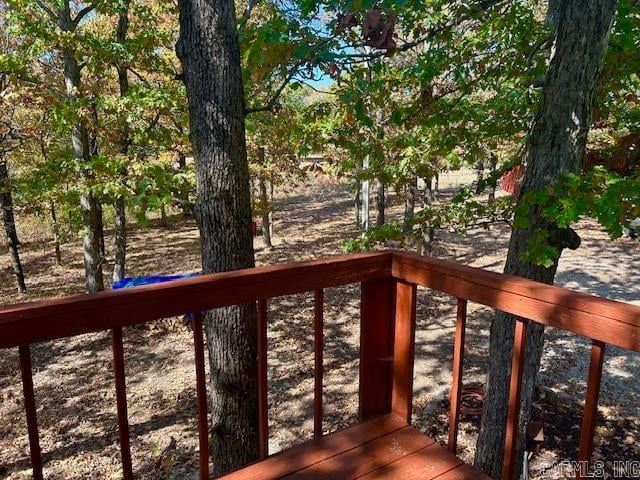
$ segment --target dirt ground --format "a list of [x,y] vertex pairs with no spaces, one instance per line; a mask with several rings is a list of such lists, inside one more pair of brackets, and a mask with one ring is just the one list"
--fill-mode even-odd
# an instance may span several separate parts
[[[106,332],[35,345],[32,350],[41,441],[47,479],[121,478],[109,336]],[[178,319],[125,330],[125,350],[133,461],[136,478],[194,478],[197,467],[197,432],[195,418],[195,379],[191,333]],[[274,299],[270,304],[269,359],[270,450],[274,452],[312,437],[313,347],[313,299],[311,293]],[[340,253],[342,239],[357,235],[348,188],[322,176],[278,199],[273,250],[265,251],[259,238],[255,242],[257,264],[312,259]],[[549,330],[539,382],[546,399],[538,402],[536,415],[545,421],[546,445],[531,467],[537,478],[552,478],[549,467],[561,459],[575,459],[590,344],[584,339]],[[448,388],[450,384],[455,300],[444,295],[419,289],[414,416],[416,426],[443,442],[445,438]],[[334,431],[356,421],[359,321],[358,286],[349,286],[327,290],[325,313],[325,432]],[[563,256],[556,282],[569,288],[640,304],[640,242],[624,239],[613,242],[590,222],[581,223],[579,230],[584,246]],[[640,417],[639,356],[613,348],[608,351],[602,388],[595,457],[610,461],[640,458]],[[195,222],[175,217],[167,229],[154,226],[131,231],[128,275],[163,274],[200,270],[199,243]],[[22,252],[29,293],[21,296],[14,293],[13,279],[6,268],[0,272],[0,301],[4,304],[81,292],[83,287],[80,243],[63,244],[63,267],[54,266],[51,243],[25,245]],[[17,351],[0,351],[0,478],[15,479],[31,478]],[[503,267],[510,229],[504,224],[487,231],[474,231],[464,238],[447,232],[438,232],[434,252],[436,256],[498,271]],[[470,305],[465,384],[482,384],[485,374],[491,312],[482,306]],[[460,456],[471,460],[479,419],[466,416],[461,424]],[[402,206],[394,201],[389,212],[391,218],[401,215]],[[6,253],[0,256],[0,266],[10,265]]]

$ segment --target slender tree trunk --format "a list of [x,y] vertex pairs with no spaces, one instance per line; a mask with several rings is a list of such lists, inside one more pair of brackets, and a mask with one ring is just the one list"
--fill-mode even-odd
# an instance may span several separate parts
[[[104,289],[102,266],[103,261],[101,253],[100,238],[100,232],[101,222],[99,205],[94,195],[89,191],[84,191],[80,196],[80,203],[84,228],[83,251],[85,271],[85,288],[87,292],[96,292]],[[78,100],[77,96],[81,89],[81,72],[74,50],[67,48],[62,50],[64,79],[66,89],[67,101],[74,107]],[[77,162],[82,163],[89,161],[91,157],[90,148],[90,141],[85,122],[80,114],[72,127],[71,138],[73,156]],[[71,32],[76,29],[71,20],[71,11],[68,1],[64,1],[58,12],[58,26],[62,31]]]
[[[112,278],[114,282],[124,279],[126,274],[127,225],[126,212],[126,201],[123,193],[116,196],[114,203],[115,217],[114,234],[115,238],[114,251],[114,266]],[[124,0],[122,9],[119,13],[116,31],[116,39],[118,43],[124,46],[126,43],[129,24],[129,12],[131,0]],[[121,61],[116,67],[118,79],[120,97],[123,98],[127,96],[129,91],[128,68],[127,63]],[[128,121],[125,119],[118,142],[118,150],[121,155],[127,156],[129,152],[130,140],[130,127]],[[125,166],[125,170],[121,172],[121,178],[126,177],[127,173]]]
[[15,222],[13,201],[8,169],[6,161],[1,158],[0,163],[0,206],[2,209],[3,222],[6,235],[6,241],[10,256],[13,270],[16,280],[18,292],[22,293],[26,292],[26,287],[23,269],[19,254],[19,244]]
[[432,195],[433,200],[437,200],[439,193],[439,173],[436,173],[434,177],[434,186],[433,190]]
[[[489,205],[493,204],[495,200],[495,197],[497,185],[497,179],[492,179],[489,188],[488,198],[487,201]],[[497,167],[497,155],[491,151],[489,161],[492,176],[494,175]]]
[[269,183],[269,200],[271,207],[268,212],[269,220],[269,232],[270,238],[273,238],[274,233],[274,229],[273,224],[274,220],[273,215],[275,207],[274,184],[271,180]]
[[265,180],[261,177],[258,181],[258,189],[259,201],[262,208],[261,214],[262,232],[263,241],[266,248],[272,248],[270,217],[270,211],[267,187]]
[[358,178],[356,178],[355,185],[354,205],[355,215],[355,221],[357,226],[360,227],[361,225],[361,210],[362,206],[361,201],[361,180]]
[[115,225],[114,229],[115,237],[114,267],[113,274],[113,281],[115,282],[124,279],[126,275],[126,252],[127,238],[126,234],[127,230],[126,221],[126,206],[124,196],[120,195],[116,198],[114,206],[115,208]]
[[405,201],[404,220],[404,225],[403,229],[406,233],[412,230],[412,226],[410,224],[410,220],[414,217],[415,211],[415,205],[417,186],[417,178],[415,178],[407,185],[407,189]]
[[423,181],[425,186],[424,190],[423,201],[423,206],[425,207],[431,205],[434,199],[433,192],[433,177],[425,177]]
[[[193,204],[189,197],[189,192],[188,190],[182,193],[180,200],[180,206],[184,217],[189,217],[193,215]],[[183,152],[179,151],[177,152],[178,158],[178,167],[181,172],[186,172],[187,169],[186,156]]]
[[376,184],[376,205],[377,209],[376,226],[380,227],[385,224],[385,202],[386,198],[385,191],[385,186],[383,182],[379,179],[377,179]]
[[[605,54],[616,5],[616,0],[568,0],[561,3],[553,53],[545,82],[542,100],[530,134],[528,148],[524,158],[525,172],[518,200],[522,204],[525,192],[541,190],[555,183],[567,173],[577,171],[583,159],[587,135],[591,121],[591,110],[598,73]],[[493,478],[501,478],[502,463],[511,357],[514,332],[514,317],[498,312],[491,326],[489,365],[485,400],[480,433],[477,444],[475,464]],[[532,207],[529,212],[532,229],[513,230],[504,272],[552,284],[557,268],[557,262],[548,269],[521,260],[521,253],[525,251],[530,233],[544,229],[557,233],[556,248],[577,247],[579,240],[574,232],[560,230],[544,221],[538,209]],[[541,357],[544,333],[542,325],[532,322],[527,327],[526,353],[522,391],[518,460],[521,462],[536,377]]]
[[[364,231],[368,230],[370,226],[370,180],[365,178],[362,182],[361,203],[362,207],[361,220],[361,230]],[[370,156],[366,155],[363,161],[363,171],[367,176],[369,173],[369,157]]]
[[[270,218],[271,207],[269,203],[268,192],[266,182],[261,173],[258,177],[258,199],[261,211],[260,210],[261,217],[263,241],[266,248],[268,249],[272,248]],[[258,161],[261,165],[265,165],[265,149],[261,147],[258,152]]]
[[[196,166],[198,189],[196,214],[201,236],[203,270],[206,274],[255,266],[251,222],[250,183],[245,141],[244,98],[234,0],[179,0],[180,39],[177,45],[177,52],[183,66],[191,123],[191,138]],[[206,327],[210,366],[211,390],[212,454],[215,473],[219,474],[258,459],[257,326],[256,307],[252,304],[218,309],[207,314]]]
[[61,266],[62,264],[61,250],[60,245],[59,224],[58,224],[55,204],[52,200],[50,203],[50,210],[52,225],[54,242],[55,254],[56,265]]

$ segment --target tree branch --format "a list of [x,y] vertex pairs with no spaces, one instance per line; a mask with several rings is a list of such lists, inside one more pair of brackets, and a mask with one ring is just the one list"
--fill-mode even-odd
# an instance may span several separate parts
[[95,5],[91,4],[89,4],[78,12],[75,18],[71,21],[72,29],[78,28],[77,27],[84,17],[88,14],[95,9]]

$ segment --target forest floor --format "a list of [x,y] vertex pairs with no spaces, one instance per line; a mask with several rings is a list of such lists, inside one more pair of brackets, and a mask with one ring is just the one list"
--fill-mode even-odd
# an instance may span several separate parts
[[[109,333],[105,332],[34,345],[32,351],[42,450],[47,479],[121,478]],[[194,478],[197,467],[197,428],[195,418],[195,381],[191,332],[176,318],[125,330],[125,350],[133,461],[136,478]],[[270,305],[269,362],[270,451],[274,452],[312,437],[313,348],[312,337],[313,302],[312,293],[275,299]],[[322,176],[278,199],[273,250],[264,250],[260,237],[255,240],[257,264],[312,259],[340,253],[343,239],[358,235],[348,188]],[[536,404],[536,416],[545,421],[545,446],[532,465],[535,478],[555,478],[550,468],[560,460],[575,458],[590,345],[585,339],[549,329],[538,383],[545,395]],[[416,426],[441,441],[445,441],[456,299],[419,289],[414,416]],[[358,286],[327,289],[325,303],[325,432],[335,431],[356,421],[359,320]],[[577,290],[640,304],[640,242],[627,239],[610,241],[603,231],[588,221],[578,227],[583,244],[579,250],[563,254],[556,283]],[[607,353],[601,394],[595,456],[608,462],[640,458],[640,387],[636,379],[640,368],[640,356],[611,347]],[[199,271],[200,263],[198,231],[193,221],[174,218],[166,229],[153,224],[143,228],[132,228],[128,257],[129,276]],[[23,244],[22,254],[29,294],[17,296],[9,270],[0,271],[0,303],[5,304],[82,292],[83,284],[80,242],[63,244],[63,267],[54,266],[51,243]],[[0,351],[0,478],[15,479],[31,478],[17,351]],[[438,231],[433,256],[499,271],[503,267],[509,235],[508,225],[498,225],[489,230],[471,231],[465,237]],[[491,310],[470,304],[464,383],[481,385],[485,377]],[[459,438],[460,455],[470,462],[477,433],[478,417],[464,417]],[[389,218],[399,218],[403,207],[395,200],[388,209]],[[10,265],[7,253],[0,254],[0,265]]]

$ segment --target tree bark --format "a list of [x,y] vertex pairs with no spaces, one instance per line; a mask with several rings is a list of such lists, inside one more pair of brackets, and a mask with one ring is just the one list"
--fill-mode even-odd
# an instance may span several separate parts
[[[524,158],[525,172],[518,202],[522,203],[525,192],[540,190],[554,184],[567,173],[578,171],[584,157],[587,135],[591,121],[591,110],[597,78],[606,50],[616,5],[616,0],[568,0],[561,4],[555,35],[555,43],[539,109],[533,124],[528,147]],[[475,459],[475,465],[494,478],[501,478],[505,423],[515,318],[498,311],[491,327],[489,365],[484,406]],[[521,255],[527,248],[528,238],[533,231],[541,229],[552,230],[556,227],[544,221],[536,208],[530,208],[531,229],[512,230],[505,272],[550,284],[553,282],[558,262],[548,269],[521,260]],[[518,461],[522,462],[522,454],[534,391],[535,380],[542,352],[544,327],[531,321],[527,328],[526,354],[522,387]],[[522,470],[519,464],[515,471]]]
[[361,180],[358,178],[356,178],[355,183],[354,205],[355,221],[356,224],[359,228],[361,225]]
[[[189,217],[193,215],[193,204],[189,197],[189,192],[188,190],[184,192],[179,200],[182,213],[184,217]],[[187,168],[186,157],[184,153],[178,150],[177,155],[178,168],[182,172],[186,172]]]
[[[361,219],[361,231],[367,231],[370,226],[370,181],[367,177],[362,181],[361,204],[362,208]],[[366,155],[363,161],[363,171],[367,176],[369,173],[369,166],[370,160],[368,155]]]
[[[260,208],[263,241],[266,248],[268,249],[272,248],[271,233],[271,227],[270,222],[271,218],[270,214],[271,210],[266,182],[263,175],[259,173],[258,180],[258,197]],[[258,152],[258,161],[261,165],[265,165],[265,149],[261,147]]]
[[[94,195],[88,190],[80,194],[80,203],[82,214],[84,230],[83,243],[83,250],[85,273],[85,288],[87,292],[94,292],[104,290],[100,236],[100,228],[101,222],[99,205]],[[66,48],[61,51],[64,65],[63,70],[67,100],[73,106],[78,101],[78,94],[81,90],[81,73],[74,50]],[[72,127],[71,137],[72,149],[74,158],[77,162],[82,163],[89,161],[91,157],[90,148],[90,141],[85,122],[79,114]],[[71,19],[70,3],[66,0],[58,10],[58,27],[63,31],[72,32],[75,28]],[[90,172],[84,175],[90,177]]]
[[415,205],[417,186],[417,178],[414,178],[407,186],[406,198],[405,198],[404,221],[404,225],[403,230],[406,232],[412,231],[412,227],[409,222],[414,217],[415,211]]
[[[244,98],[234,4],[233,0],[179,0],[180,38],[176,48],[183,66],[191,123],[191,136],[198,182],[196,212],[201,238],[203,272],[208,273],[226,271],[254,266],[251,220],[250,183],[245,141]],[[206,327],[211,377],[212,456],[215,473],[219,474],[258,459],[257,328],[256,308],[254,303],[211,311],[206,316]]]
[[26,287],[23,269],[19,254],[19,244],[15,222],[13,200],[8,168],[6,161],[3,158],[0,162],[0,207],[2,211],[3,222],[6,235],[6,241],[10,256],[13,272],[15,276],[18,292],[22,293],[26,292]]
[[[113,281],[115,282],[124,279],[126,274],[127,223],[126,214],[126,201],[123,193],[116,196],[114,203],[115,216],[114,237],[115,235]],[[116,39],[118,43],[124,46],[127,38],[129,23],[129,12],[131,0],[124,0],[122,9],[119,14],[116,30]],[[124,62],[120,62],[116,67],[118,79],[120,97],[123,98],[127,96],[129,91],[128,68],[128,64]],[[129,152],[130,140],[130,127],[128,122],[125,118],[120,134],[118,142],[118,150],[121,155],[127,156]],[[126,177],[127,173],[125,167],[125,171],[120,172],[122,177]]]
[[62,261],[60,243],[59,225],[57,219],[56,209],[55,202],[51,201],[50,206],[50,211],[52,224],[53,236],[54,240],[55,258],[57,267],[62,265]]
[[385,186],[383,182],[379,179],[377,179],[376,184],[376,206],[377,210],[376,225],[378,227],[382,227],[385,223],[385,203],[386,199],[385,190]]

